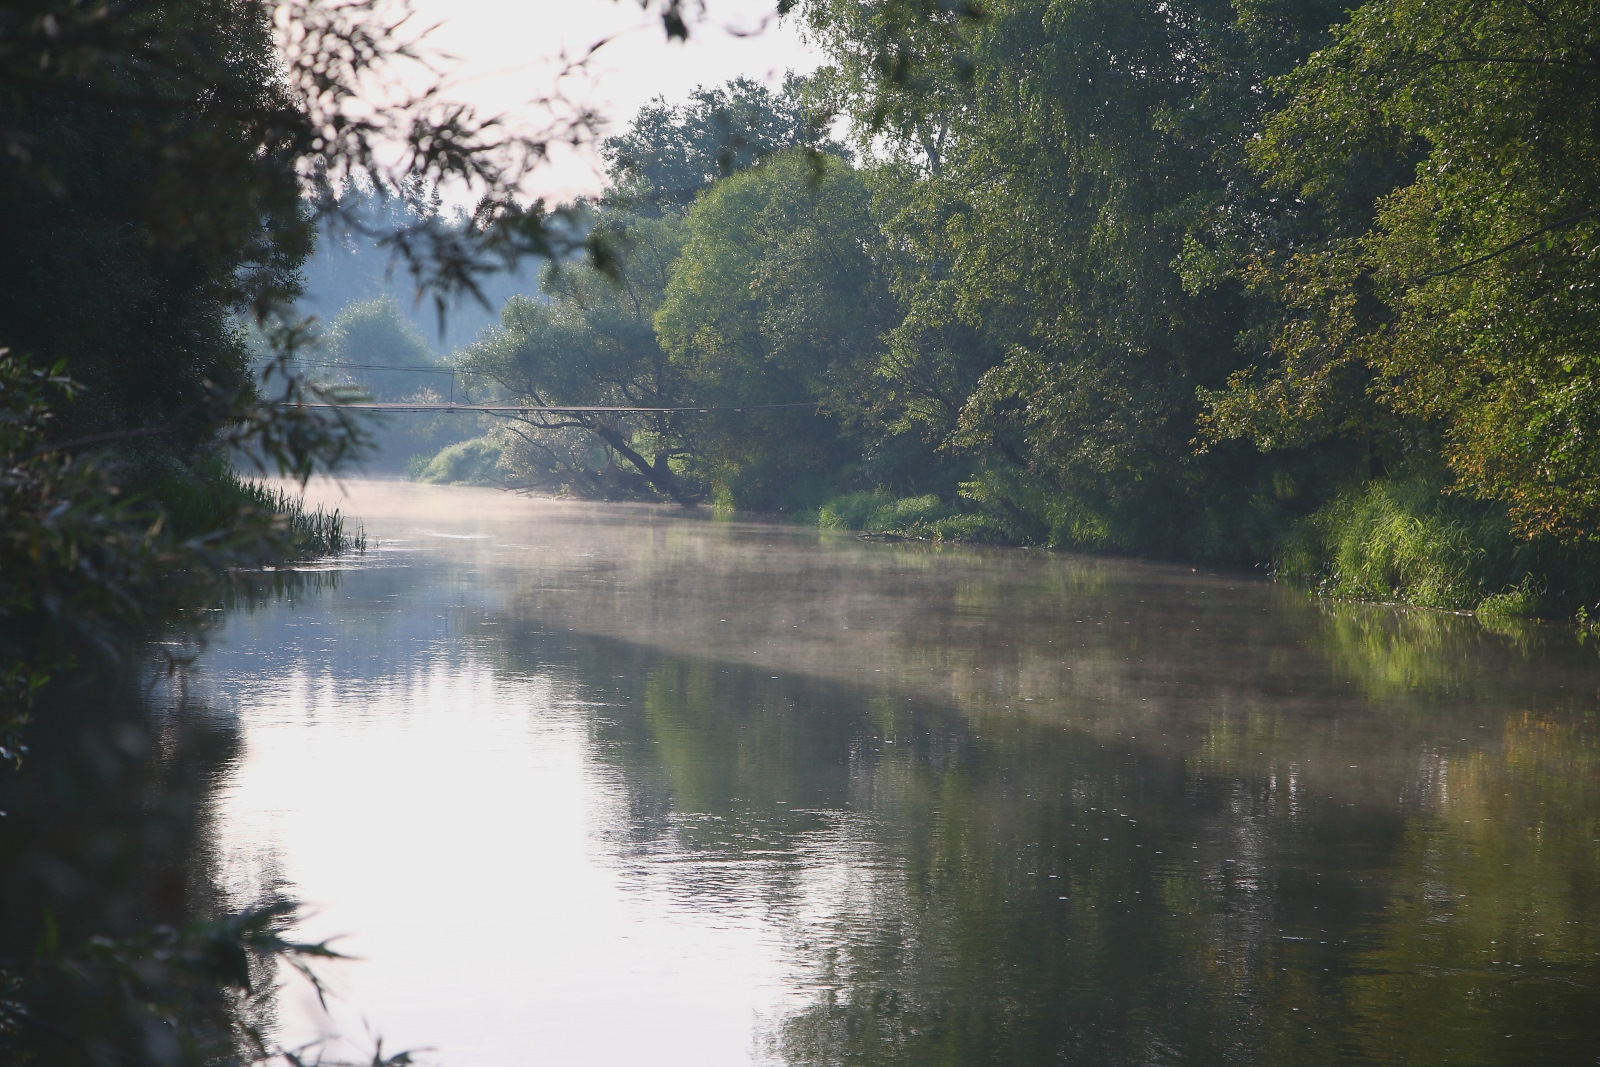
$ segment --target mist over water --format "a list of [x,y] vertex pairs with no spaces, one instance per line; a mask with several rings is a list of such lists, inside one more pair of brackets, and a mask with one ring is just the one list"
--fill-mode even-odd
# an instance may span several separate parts
[[331,1017],[303,985],[287,984],[278,1011],[289,1042],[342,1033],[358,1047],[432,1047],[424,1059],[446,1064],[1593,1063],[1600,1047],[1592,1017],[1600,975],[1600,740],[1597,651],[1558,627],[1491,632],[1466,616],[1320,603],[1252,577],[1102,558],[863,540],[799,527],[720,521],[674,509],[529,500],[488,491],[352,481],[339,505],[363,520],[373,547],[289,595],[233,610],[198,666],[200,699],[238,721],[239,753],[220,767],[210,803],[218,881],[237,904],[277,890],[311,905],[306,934],[332,936],[359,961],[332,967]]

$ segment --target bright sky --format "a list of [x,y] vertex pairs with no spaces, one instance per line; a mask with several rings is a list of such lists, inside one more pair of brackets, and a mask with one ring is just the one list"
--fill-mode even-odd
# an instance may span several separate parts
[[[565,79],[563,95],[606,114],[613,130],[622,128],[642,104],[659,94],[676,103],[699,85],[717,85],[741,75],[775,86],[789,69],[807,73],[821,63],[820,54],[802,42],[793,24],[780,24],[775,16],[776,0],[706,0],[704,20],[694,23],[689,43],[667,43],[658,15],[642,10],[638,0],[413,0],[417,26],[438,26],[428,39],[434,48],[453,57],[450,97],[474,105],[485,115],[505,115],[517,129],[544,129],[550,126],[550,109],[538,101],[552,93],[561,69],[600,40],[611,39],[590,61],[587,71]],[[529,191],[555,201],[598,191],[603,182],[603,169],[594,151],[560,148]]]

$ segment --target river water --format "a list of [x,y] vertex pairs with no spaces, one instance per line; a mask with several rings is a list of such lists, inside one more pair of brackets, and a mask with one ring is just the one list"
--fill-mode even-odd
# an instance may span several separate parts
[[1594,1064],[1600,1056],[1600,655],[1568,629],[1529,626],[1494,633],[1467,616],[1327,603],[1258,579],[1179,566],[1024,551],[864,541],[851,535],[687,515],[674,510],[530,500],[484,491],[351,481],[344,503],[374,543],[287,596],[231,611],[190,682],[208,707],[238,723],[238,744],[209,787],[207,873],[234,904],[286,892],[312,909],[304,928],[359,959],[325,969],[334,994],[324,1012],[303,982],[286,984],[278,1008],[283,1039],[432,1049],[420,1059],[458,1067],[797,1064]]

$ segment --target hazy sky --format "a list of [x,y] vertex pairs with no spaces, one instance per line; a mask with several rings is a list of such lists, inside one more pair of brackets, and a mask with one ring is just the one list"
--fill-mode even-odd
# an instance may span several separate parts
[[[490,114],[503,114],[523,128],[547,128],[551,110],[539,100],[551,94],[565,59],[582,56],[597,40],[612,39],[589,62],[587,71],[565,79],[563,94],[604,112],[615,129],[625,124],[640,105],[659,93],[676,102],[700,84],[716,85],[740,74],[775,85],[788,69],[806,72],[817,67],[821,57],[801,41],[794,27],[776,22],[776,0],[707,0],[705,21],[695,25],[689,43],[667,43],[658,17],[641,11],[638,0],[412,0],[418,26],[438,25],[429,38],[434,48],[453,57],[450,95]],[[602,181],[601,165],[593,151],[558,150],[529,191],[557,200],[598,190]]]

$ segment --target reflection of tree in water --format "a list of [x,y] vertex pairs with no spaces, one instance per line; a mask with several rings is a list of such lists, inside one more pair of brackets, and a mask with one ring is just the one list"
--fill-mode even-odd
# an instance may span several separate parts
[[1485,622],[1468,615],[1451,612],[1324,600],[1318,604],[1323,621],[1315,644],[1339,673],[1351,678],[1376,699],[1403,693],[1413,705],[1421,706],[1418,696],[1451,701],[1466,693],[1477,700],[1504,695],[1512,704],[1530,685],[1548,681],[1550,659],[1584,669],[1593,664],[1593,653],[1581,653],[1570,627],[1532,624],[1523,620]]
[[[1420,1062],[1428,1049],[1436,1062],[1593,1063],[1600,1046],[1592,1019],[1600,988],[1600,927],[1594,918],[1600,897],[1600,731],[1594,717],[1513,712],[1505,718],[1499,748],[1441,761],[1436,808],[1408,824],[1401,854],[1389,876],[1388,918],[1346,984],[1353,1011],[1369,1023],[1359,1031],[1360,1048],[1376,1060]],[[1573,1037],[1589,1033],[1587,1045]]]
[[[175,928],[217,914],[222,902],[214,882],[211,798],[216,785],[238,756],[238,735],[232,724],[184,706],[154,712],[131,687],[92,683],[53,692],[31,731],[32,754],[20,768],[0,771],[0,847],[5,858],[0,870],[0,958],[9,976],[22,982],[10,1034],[0,1035],[0,1049],[14,1062],[58,1065],[97,1062],[115,1048],[117,1062],[181,1062],[161,1054],[175,1039],[132,1009],[112,968],[96,966],[97,952],[83,950],[93,939],[140,939],[161,926]],[[186,995],[185,1028],[198,1049],[216,1057],[233,1050],[236,1001],[215,984]]]
[[[1303,764],[1382,747],[1369,735],[1342,752],[1324,730],[1305,734],[1281,678],[1239,679],[1238,689],[1278,688],[1286,713],[1258,690],[1243,716],[1215,709],[1209,730],[1134,740],[1021,716],[964,715],[889,686],[858,686],[655,652],[637,644],[564,634],[561,657],[595,680],[594,752],[630,797],[627,823],[604,831],[630,869],[699,908],[759,901],[782,928],[809,1005],[763,1025],[765,1054],[794,1064],[1235,1063],[1435,1062],[1441,1048],[1459,1062],[1518,1063],[1536,1046],[1539,1062],[1589,1062],[1594,1050],[1580,1047],[1596,984],[1596,732],[1572,709],[1510,720],[1486,713],[1505,694],[1477,691],[1457,709],[1425,690],[1403,700],[1393,691],[1370,711],[1392,717],[1387,740],[1401,747],[1373,792],[1308,772]],[[1473,656],[1523,679],[1540,668],[1511,649],[1445,642],[1436,651],[1457,661],[1429,675],[1453,680]],[[1439,751],[1418,732],[1473,731],[1486,722],[1506,722],[1498,747]],[[1531,1019],[1541,1028],[1538,1042],[1494,1045],[1490,1035],[1527,1031]],[[1340,664],[1351,667],[1350,646],[1332,643]]]

